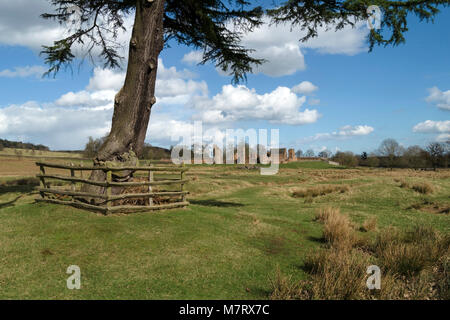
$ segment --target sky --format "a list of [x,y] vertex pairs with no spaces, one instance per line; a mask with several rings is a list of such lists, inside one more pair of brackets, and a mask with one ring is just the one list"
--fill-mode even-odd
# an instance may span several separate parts
[[[420,22],[415,16],[409,17],[409,31],[405,33],[406,43],[396,47],[375,47],[372,52],[368,52],[367,35],[369,30],[365,22],[354,28],[345,28],[337,32],[320,30],[319,36],[305,43],[299,42],[301,31],[285,26],[264,25],[243,37],[243,45],[254,48],[254,57],[267,59],[265,64],[254,69],[246,81],[238,85],[231,85],[231,77],[216,69],[213,64],[198,65],[202,52],[172,43],[160,55],[156,91],[157,103],[153,107],[146,142],[156,146],[168,147],[179,143],[181,136],[191,134],[195,121],[202,121],[205,139],[217,140],[223,137],[226,129],[280,129],[280,146],[302,150],[313,149],[316,153],[325,149],[332,151],[372,152],[377,149],[383,139],[393,138],[406,147],[413,145],[426,146],[429,142],[450,140],[450,8],[443,8],[433,23]],[[39,14],[53,10],[46,0],[0,0],[0,138],[47,145],[54,150],[82,150],[89,137],[99,138],[108,134],[111,124],[114,95],[122,86],[126,70],[102,69],[102,63],[85,61],[59,73],[55,78],[41,78],[46,69],[44,57],[40,56],[41,46],[50,44],[65,32],[64,26],[38,18]],[[125,18],[129,29],[118,37],[124,45],[122,55],[126,56],[133,16]],[[83,48],[77,48],[77,56],[82,56]]]

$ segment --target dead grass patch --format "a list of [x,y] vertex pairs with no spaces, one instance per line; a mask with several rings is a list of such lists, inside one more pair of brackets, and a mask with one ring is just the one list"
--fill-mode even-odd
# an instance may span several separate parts
[[350,187],[347,185],[317,185],[319,186],[315,186],[308,188],[297,190],[292,193],[292,196],[298,198],[316,197],[325,195],[331,193],[337,192],[344,193],[349,191]]
[[367,232],[375,230],[377,226],[377,218],[376,216],[372,216],[364,221],[361,226],[360,229],[360,231],[365,232]]
[[433,185],[428,182],[416,182],[410,187],[415,191],[424,194],[429,194],[434,192],[434,188]]
[[[356,245],[356,248],[335,246],[336,241],[342,244],[339,236],[342,232],[333,231],[333,236],[325,237],[331,246],[327,249],[323,249],[309,254],[304,261],[304,270],[310,275],[309,279],[293,283],[289,278],[280,274],[278,269],[276,279],[272,282],[272,299],[445,299],[449,299],[450,293],[450,236],[441,234],[432,228],[425,226],[419,226],[410,230],[401,232],[393,228],[388,228],[378,234],[374,241],[365,245],[369,248],[363,250]],[[327,223],[335,226],[332,230],[339,226],[339,230],[343,229],[342,225],[346,225],[344,239],[349,237],[347,232],[353,232],[349,226],[349,222],[336,208],[325,208],[320,210],[316,216],[316,220],[324,223],[324,236]],[[380,266],[382,273],[381,290],[368,290],[366,284],[367,278],[366,269],[373,264]],[[348,244],[348,239],[343,241]]]
[[352,228],[352,224],[347,216],[340,213],[340,210],[337,208],[327,207],[319,210],[318,214],[316,215],[316,219],[324,224],[323,236],[326,241],[332,246],[338,248],[344,249],[348,249],[352,247],[356,241],[356,236]]
[[429,194],[434,193],[435,189],[432,184],[426,181],[418,182],[409,182],[402,179],[394,179],[394,181],[399,182],[400,182],[400,187],[403,188],[411,189],[417,192],[424,194]]

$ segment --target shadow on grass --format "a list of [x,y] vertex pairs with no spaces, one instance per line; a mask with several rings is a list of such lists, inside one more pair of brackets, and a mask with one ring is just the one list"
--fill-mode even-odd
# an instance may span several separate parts
[[4,203],[0,203],[0,209],[5,208],[11,206],[13,206],[17,200],[18,200],[25,195],[21,195],[12,200]]
[[328,243],[327,242],[323,236],[317,237],[313,236],[309,236],[308,235],[307,240],[316,242],[322,244]]
[[1,195],[9,193],[27,193],[31,192],[35,189],[35,185],[12,185],[10,186],[6,185],[2,185],[4,186],[0,186],[0,195]]
[[206,206],[217,207],[240,207],[244,206],[243,204],[239,203],[230,202],[213,200],[189,200],[190,203],[196,205]]
[[259,299],[269,299],[272,292],[273,291],[269,290],[263,288],[251,286],[247,288],[246,289],[247,292],[257,296],[261,298]]

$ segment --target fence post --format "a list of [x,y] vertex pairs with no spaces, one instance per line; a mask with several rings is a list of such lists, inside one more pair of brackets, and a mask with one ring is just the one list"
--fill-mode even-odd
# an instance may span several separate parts
[[108,169],[106,178],[107,184],[106,192],[107,196],[107,208],[111,207],[111,201],[108,200],[110,200],[110,196],[112,195],[110,183],[112,182],[112,171]]
[[[154,180],[154,174],[153,170],[149,170],[149,174],[148,179],[149,182],[153,182]],[[153,198],[151,195],[149,198],[149,206],[153,206]],[[149,185],[148,188],[148,192],[150,193],[154,192],[153,191],[152,185]],[[150,166],[151,167],[153,167],[152,163]]]
[[[71,181],[71,189],[74,193],[76,190],[76,183],[73,181]],[[73,178],[75,177],[75,171],[74,169],[70,169],[72,179]],[[75,198],[74,196],[71,197],[73,202],[74,200],[75,202]]]
[[[42,188],[46,188],[45,182],[45,178],[44,177],[40,177],[40,187]],[[45,167],[41,165],[40,168],[40,173],[41,175],[45,175]],[[45,193],[41,191],[40,194],[43,199],[45,198]]]

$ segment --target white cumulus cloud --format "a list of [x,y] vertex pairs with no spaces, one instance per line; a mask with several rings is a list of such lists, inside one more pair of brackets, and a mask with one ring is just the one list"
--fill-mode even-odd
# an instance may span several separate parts
[[442,121],[437,121],[427,120],[425,121],[420,123],[414,126],[413,129],[414,132],[423,133],[450,133],[450,120]]
[[35,66],[15,67],[14,70],[7,69],[0,71],[0,77],[14,78],[18,78],[33,77],[39,78],[48,70],[44,66]]
[[304,54],[305,49],[311,49],[323,54],[335,54],[354,55],[367,50],[366,38],[368,34],[368,30],[365,23],[361,22],[356,24],[355,28],[349,26],[337,31],[331,26],[318,27],[318,37],[310,39],[306,42],[298,42],[305,35],[305,31],[300,31],[294,27],[292,30],[290,24],[270,25],[268,19],[265,19],[265,23],[251,32],[244,35],[242,39],[242,44],[246,47],[254,49],[252,56],[256,58],[265,59],[267,62],[254,68],[254,73],[261,73],[275,77],[290,75],[298,71],[304,70],[306,66]]
[[445,91],[441,91],[440,89],[436,87],[431,87],[433,88],[428,89],[429,93],[429,95],[426,99],[427,102],[433,103],[437,105],[437,107],[443,110],[450,110],[450,90]]
[[302,82],[292,88],[293,93],[304,94],[308,95],[318,90],[318,87],[308,81],[302,81]]
[[355,126],[347,125],[340,128],[336,131],[329,133],[318,133],[313,136],[307,137],[300,140],[303,142],[309,142],[321,140],[346,139],[351,137],[360,136],[365,136],[370,134],[374,131],[373,127],[366,125],[357,125]]
[[317,110],[311,110],[309,109],[299,110],[306,101],[306,96],[299,97],[287,87],[279,87],[270,93],[258,94],[254,89],[250,89],[243,85],[236,86],[228,85],[222,86],[222,91],[210,99],[206,97],[194,97],[193,102],[193,107],[200,111],[198,118],[207,123],[212,123],[231,122],[243,120],[267,120],[273,123],[278,123],[292,125],[299,125],[313,123],[317,121],[320,116]]
[[194,50],[196,51],[192,51],[184,55],[182,59],[183,62],[188,64],[191,65],[197,64],[201,62],[203,58],[203,52],[199,50]]

